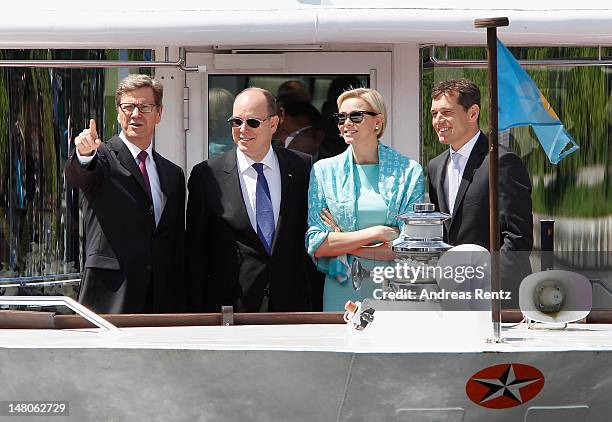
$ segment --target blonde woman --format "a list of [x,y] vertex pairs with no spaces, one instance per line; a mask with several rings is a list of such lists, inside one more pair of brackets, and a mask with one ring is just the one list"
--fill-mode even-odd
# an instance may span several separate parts
[[386,109],[382,96],[374,89],[358,88],[342,93],[337,101],[339,112],[334,115],[345,143],[349,146],[341,155],[318,161],[312,169],[309,188],[308,230],[306,236],[306,244],[308,251],[320,270],[326,273],[326,278],[323,297],[323,307],[325,311],[341,311],[347,299],[358,300],[371,296],[375,286],[371,280],[366,281],[359,291],[354,290],[351,282],[347,282],[347,263],[355,256],[361,257],[365,266],[383,265],[396,257],[389,243],[398,236],[401,226],[397,216],[408,211],[413,203],[421,201],[424,191],[424,180],[422,167],[415,161],[384,145],[379,141],[385,130],[387,119]]

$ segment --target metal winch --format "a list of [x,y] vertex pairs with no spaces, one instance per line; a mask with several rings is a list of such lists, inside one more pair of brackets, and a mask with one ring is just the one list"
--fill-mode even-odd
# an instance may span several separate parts
[[435,265],[441,254],[452,247],[443,241],[443,222],[452,216],[448,214],[435,211],[434,204],[427,203],[414,204],[413,211],[398,216],[404,223],[404,227],[398,238],[392,242],[392,250],[398,254],[398,258],[419,264],[425,263]]
[[418,298],[421,289],[438,290],[434,271],[430,271],[436,266],[441,255],[452,247],[443,241],[443,222],[451,217],[449,214],[435,211],[434,203],[420,203],[413,206],[413,211],[398,216],[404,223],[404,227],[398,238],[392,242],[391,248],[398,256],[395,261],[397,269],[394,273],[394,277],[387,279],[382,289],[396,292],[412,290]]
[[[421,290],[434,291],[438,290],[434,269],[441,255],[452,247],[443,241],[443,222],[452,216],[448,214],[435,211],[434,205],[430,203],[420,203],[413,206],[413,211],[398,216],[405,224],[398,238],[391,243],[391,248],[397,255],[391,271],[385,273],[384,280],[381,284],[383,300],[419,300]],[[355,258],[352,263],[350,274],[353,281],[353,286],[356,290],[360,289],[361,281],[372,276],[372,272],[362,267],[359,259]]]

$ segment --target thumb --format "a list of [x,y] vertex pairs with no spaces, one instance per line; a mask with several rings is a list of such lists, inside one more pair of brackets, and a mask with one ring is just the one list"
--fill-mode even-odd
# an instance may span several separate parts
[[98,139],[97,129],[96,127],[96,123],[94,119],[90,119],[90,132],[94,139]]

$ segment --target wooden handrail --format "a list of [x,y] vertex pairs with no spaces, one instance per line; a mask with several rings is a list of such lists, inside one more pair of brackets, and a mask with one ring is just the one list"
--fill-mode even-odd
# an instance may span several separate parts
[[[118,327],[158,327],[181,326],[215,326],[222,325],[222,313],[213,313],[201,314],[193,313],[191,314],[140,314],[100,315],[105,319]],[[344,324],[342,313],[323,313],[314,312],[310,313],[234,313],[234,325],[280,325],[303,324]],[[55,328],[62,329],[91,328],[93,326],[77,315],[55,315]]]
[[[189,326],[217,326],[222,325],[222,313],[189,313],[187,314],[114,314],[100,315],[108,321],[118,327],[156,327]],[[94,326],[78,315],[57,315],[51,312],[0,310],[0,329],[74,329],[93,328]],[[309,312],[305,313],[234,313],[234,325],[281,325],[304,324],[343,324],[343,313],[334,313]],[[585,322],[596,324],[612,324],[612,310],[593,310],[587,318]],[[502,321],[506,323],[517,323],[523,319],[522,313],[518,310],[502,310]]]

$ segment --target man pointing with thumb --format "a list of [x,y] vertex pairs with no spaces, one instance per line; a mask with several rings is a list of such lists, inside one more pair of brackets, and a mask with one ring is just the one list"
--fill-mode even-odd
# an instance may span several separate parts
[[85,259],[79,298],[79,302],[99,313],[146,313],[179,312],[183,306],[185,291],[180,284],[183,277],[183,255],[185,184],[183,170],[153,150],[152,143],[155,127],[161,121],[163,89],[160,83],[146,75],[131,75],[121,81],[116,92],[117,119],[122,133],[104,142],[100,141],[95,120],[91,119],[88,126],[75,139],[75,149],[71,151],[65,170],[68,183],[79,188],[83,194],[82,210],[84,222]]
[[83,130],[79,136],[75,141],[75,146],[78,154],[83,157],[88,156],[92,156],[101,144],[101,142],[98,136],[96,128],[96,124],[94,119],[90,119],[90,128]]

